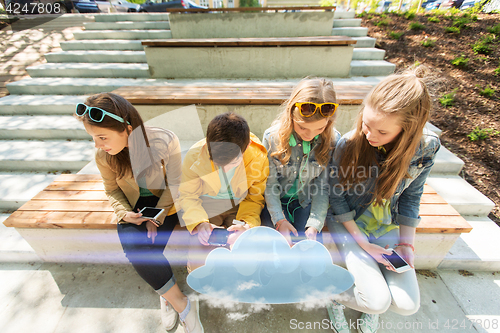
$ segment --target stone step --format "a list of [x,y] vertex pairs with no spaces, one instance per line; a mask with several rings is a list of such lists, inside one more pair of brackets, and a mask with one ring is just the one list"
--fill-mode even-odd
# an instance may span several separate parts
[[[195,80],[183,79],[151,79],[105,78],[29,78],[6,84],[9,93],[17,95],[68,95],[91,94],[103,92],[109,92],[123,86],[160,86],[174,84],[191,85],[193,84],[210,86],[214,84],[222,84],[226,83],[247,85],[252,83],[256,88],[263,86],[286,83],[297,84],[301,79],[275,80],[265,80],[251,81],[244,79],[199,79]],[[334,85],[375,85],[385,77],[369,77],[332,78]]]
[[393,74],[396,67],[396,65],[386,61],[382,60],[352,60],[351,63],[350,76],[384,76],[388,75]]
[[93,30],[91,31],[87,31],[75,32],[73,33],[75,40],[103,39],[127,39],[131,40],[154,39],[167,39],[172,38],[171,30]]
[[44,64],[28,67],[26,69],[28,73],[32,78],[43,77],[58,77],[81,78],[145,78],[150,77],[147,63],[72,63],[46,63]]
[[13,139],[20,140],[27,140],[34,139],[41,140],[45,139],[52,140],[90,140],[91,138],[85,131],[83,124],[74,117],[69,115],[66,116],[56,115],[38,116],[0,116],[0,140],[9,140]]
[[488,198],[459,176],[445,175],[436,175],[431,172],[430,178],[428,176],[427,183],[463,216],[475,216],[486,217],[494,207],[494,203]]
[[75,104],[82,103],[86,100],[87,96],[63,95],[9,95],[0,99],[0,114],[5,115],[66,115],[72,115],[75,111]]
[[334,19],[352,19],[355,17],[355,13],[354,10],[344,11],[346,10],[335,10],[334,15]]
[[374,48],[376,43],[376,38],[368,37],[352,37],[353,39],[357,41],[357,43],[353,45],[355,49],[358,48]]
[[[339,36],[358,37],[366,37],[368,32],[368,28],[364,27],[339,27],[337,28],[333,28],[332,31],[331,35],[334,36]],[[75,38],[76,40],[76,35]]]
[[12,211],[17,209],[36,195],[57,178],[60,175],[45,173],[0,173],[0,211],[5,211],[9,210]]
[[11,140],[0,140],[0,171],[10,171],[15,170],[19,172],[28,171],[78,171],[90,161],[94,155],[94,143],[89,141],[65,141],[49,140],[45,141]]
[[385,56],[386,51],[382,49],[372,48],[354,48],[353,53],[352,60],[383,60]]
[[19,233],[16,229],[4,226],[3,222],[8,218],[9,214],[0,214],[0,263],[13,263],[15,264],[28,263],[32,265],[35,263],[42,263],[42,259],[40,258],[29,244]]
[[94,63],[146,63],[147,61],[146,56],[144,51],[87,51],[81,50],[79,51],[62,51],[45,54],[45,57],[49,63],[75,63],[79,62]]
[[169,21],[169,13],[100,13],[99,15],[95,15],[95,22],[115,22],[132,21],[136,22],[147,21]]
[[60,42],[60,45],[63,51],[86,50],[97,50],[101,51],[110,50],[135,51],[142,51],[145,49],[142,45],[140,40],[109,39],[105,40],[75,40]]
[[427,128],[436,134],[440,137],[441,137],[442,131],[431,123],[428,122],[426,126]]
[[85,30],[130,30],[170,30],[170,25],[168,21],[158,21],[154,22],[144,21],[123,21],[119,22],[90,22],[84,23]]
[[461,235],[457,240],[438,267],[438,269],[469,270],[486,271],[500,271],[500,228],[496,223],[485,217],[481,218],[477,218],[467,218],[468,223],[473,227],[472,231]]
[[437,154],[436,158],[435,163],[431,171],[431,174],[436,175],[458,175],[465,163],[458,157],[451,152],[442,145]]
[[362,20],[360,19],[334,19],[333,26],[334,28],[339,27],[360,27],[361,25]]

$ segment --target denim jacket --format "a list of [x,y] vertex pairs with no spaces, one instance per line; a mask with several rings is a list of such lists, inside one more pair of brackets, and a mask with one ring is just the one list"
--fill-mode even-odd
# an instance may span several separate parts
[[[283,165],[277,157],[271,157],[271,153],[275,151],[278,144],[275,134],[278,129],[276,126],[270,128],[265,131],[263,139],[263,145],[268,150],[269,168],[269,175],[266,186],[265,195],[266,204],[274,225],[278,221],[285,218],[280,200],[290,189],[300,173],[301,175],[298,187],[302,189],[298,193],[298,200],[300,205],[304,208],[311,204],[311,209],[309,218],[305,228],[313,227],[320,232],[323,228],[328,208],[328,193],[329,187],[328,178],[328,168],[319,164],[316,160],[314,150],[322,142],[320,137],[312,143],[309,158],[303,152],[302,143],[298,143],[295,147],[291,147],[291,155],[287,164]],[[331,143],[332,151],[340,137],[340,133],[335,130],[335,136]]]
[[[425,182],[434,163],[436,154],[440,147],[440,141],[437,135],[426,129],[424,129],[420,144],[411,160],[408,172],[411,178],[405,178],[399,184],[394,194],[391,198],[391,213],[393,223],[413,227],[417,227],[420,221],[419,213],[420,201],[423,191]],[[349,132],[342,137],[338,143],[332,159],[330,174],[330,208],[327,218],[339,223],[343,223],[352,220],[358,219],[364,212],[372,202],[372,193],[378,173],[378,167],[374,166],[369,169],[372,171],[372,176],[357,186],[346,191],[342,191],[342,186],[339,181],[338,175],[340,158],[347,141],[351,136],[353,132]]]

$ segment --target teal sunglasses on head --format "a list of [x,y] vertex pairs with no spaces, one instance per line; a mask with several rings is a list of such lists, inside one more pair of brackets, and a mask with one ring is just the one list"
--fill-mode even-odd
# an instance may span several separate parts
[[[76,115],[80,117],[84,116],[87,112],[88,111],[90,120],[101,123],[106,115],[120,122],[125,123],[124,119],[112,113],[106,111],[100,108],[87,106],[87,105],[82,103],[78,103],[76,106],[76,112],[75,110]],[[129,121],[125,122],[129,125],[130,125]]]

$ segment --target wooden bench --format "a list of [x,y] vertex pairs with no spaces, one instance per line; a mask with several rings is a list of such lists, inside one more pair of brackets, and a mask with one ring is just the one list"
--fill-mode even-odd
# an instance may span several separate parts
[[[43,259],[51,261],[58,254],[54,251],[64,251],[72,254],[76,253],[82,256],[85,251],[92,252],[84,257],[88,260],[95,258],[99,254],[102,235],[99,231],[108,231],[108,235],[116,234],[116,225],[112,223],[113,211],[106,197],[100,175],[60,175],[56,180],[10,216],[4,223],[7,227],[15,227],[32,246]],[[469,232],[473,229],[461,215],[429,186],[425,184],[424,193],[421,200],[420,213],[422,220],[418,227],[415,247],[417,251],[416,267],[428,269],[437,267],[460,234]],[[120,245],[115,235],[115,256],[122,255]],[[325,234],[325,245],[330,249],[334,249],[330,236]],[[85,235],[87,241],[74,241],[79,235]],[[41,237],[39,231],[53,231],[49,235]],[[66,231],[62,236],[54,236],[54,232]],[[183,243],[173,236],[172,242]],[[109,258],[101,253],[99,259]],[[61,241],[61,237],[71,237],[65,241]],[[94,233],[84,233],[94,228]],[[177,230],[179,235],[181,230],[179,226]],[[53,243],[63,243],[58,246]],[[76,249],[70,250],[73,245]]]
[[[244,78],[267,78],[271,79],[288,78],[298,78],[310,76],[336,77],[340,78],[349,76],[354,44],[356,40],[352,38],[343,36],[317,36],[311,37],[242,38],[206,38],[151,40],[142,40],[144,47],[151,77],[156,78],[210,78],[214,79],[221,78],[225,79]],[[171,59],[175,59],[174,65]]]

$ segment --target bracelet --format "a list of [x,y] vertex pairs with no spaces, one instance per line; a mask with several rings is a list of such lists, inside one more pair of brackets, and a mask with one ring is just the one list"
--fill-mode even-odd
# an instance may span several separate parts
[[278,221],[275,226],[275,229],[278,230],[283,222],[283,220],[279,221]]
[[396,247],[401,246],[403,246],[410,247],[414,253],[415,251],[414,246],[412,244],[406,243],[398,243],[400,244],[395,244]]

